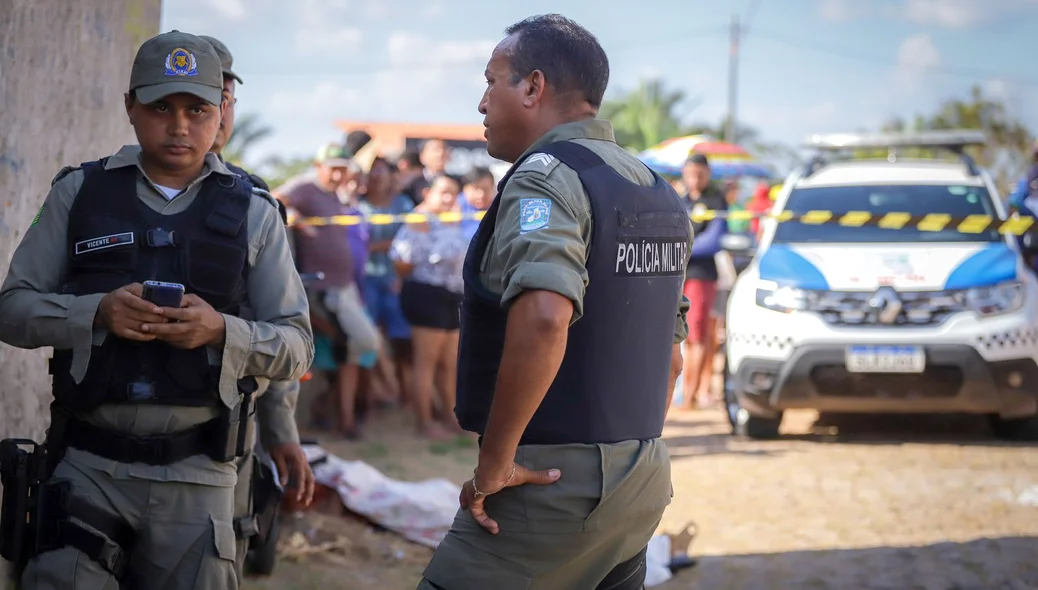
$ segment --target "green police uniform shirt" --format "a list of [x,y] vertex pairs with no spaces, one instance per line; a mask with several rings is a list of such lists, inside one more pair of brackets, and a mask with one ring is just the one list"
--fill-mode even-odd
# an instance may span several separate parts
[[[590,201],[577,173],[554,157],[536,153],[539,148],[560,141],[572,141],[590,149],[627,180],[642,186],[653,186],[655,177],[638,159],[616,144],[611,124],[605,120],[589,119],[558,126],[534,143],[522,156],[530,155],[515,171],[501,192],[496,227],[481,261],[480,279],[484,287],[502,297],[502,303],[510,301],[526,290],[545,290],[557,293],[571,300],[574,306],[573,323],[582,316],[583,299],[588,283],[586,263],[591,240],[592,222]],[[687,337],[688,329],[685,317],[690,302],[683,295],[676,316],[674,343],[680,343]]]
[[[257,189],[248,212],[249,269],[247,294],[256,322],[225,315],[225,341],[222,349],[208,347],[210,364],[221,366],[218,395],[228,407],[238,401],[237,380],[247,375],[256,376],[265,390],[269,380],[299,380],[313,360],[313,340],[306,294],[294,266],[285,229],[272,196]],[[29,228],[12,258],[9,273],[0,290],[0,340],[22,348],[52,347],[73,350],[72,376],[78,383],[84,377],[93,345],[103,344],[108,330],[92,326],[102,294],[79,296],[59,294],[68,266],[66,235],[69,211],[85,177],[82,169],[66,168],[57,175],[36,223]],[[231,487],[236,481],[235,462],[218,463],[201,454],[167,466],[123,464],[70,447],[65,459],[108,472],[115,478],[138,478],[156,481],[172,481]],[[186,429],[217,417],[213,408],[105,405],[81,417],[96,426],[137,435],[162,434]],[[106,169],[132,167],[138,168],[137,196],[143,204],[166,216],[185,211],[197,197],[203,180],[212,174],[234,176],[213,153],[207,154],[202,174],[171,200],[145,175],[140,163],[140,146],[125,146],[107,160]],[[281,414],[280,421],[286,420],[286,403],[264,404]]]

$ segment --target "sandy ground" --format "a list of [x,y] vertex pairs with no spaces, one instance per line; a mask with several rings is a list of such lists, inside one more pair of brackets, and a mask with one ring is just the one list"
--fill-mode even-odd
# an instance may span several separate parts
[[[1038,452],[1032,447],[994,442],[982,422],[971,418],[925,417],[863,417],[820,423],[812,412],[787,416],[781,441],[745,442],[729,438],[721,409],[682,413],[670,419],[665,435],[672,454],[675,497],[660,529],[674,532],[693,520],[700,531],[690,550],[700,563],[658,589],[902,589],[943,590],[1038,589]],[[285,555],[272,579],[252,579],[246,588],[413,590],[431,551],[342,516],[307,515],[287,518],[281,547]],[[409,419],[391,411],[374,417],[367,429],[368,441],[352,443],[318,435],[323,446],[344,458],[363,459],[392,477],[411,480],[443,476],[461,484],[471,473],[476,456],[472,442],[430,443],[412,437]],[[299,548],[323,543],[335,548],[296,559]]]

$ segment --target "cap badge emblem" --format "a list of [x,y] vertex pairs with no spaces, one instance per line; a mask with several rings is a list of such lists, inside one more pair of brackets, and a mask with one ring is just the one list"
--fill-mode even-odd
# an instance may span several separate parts
[[176,48],[166,57],[164,76],[198,76],[197,64],[196,60],[192,53],[182,48]]

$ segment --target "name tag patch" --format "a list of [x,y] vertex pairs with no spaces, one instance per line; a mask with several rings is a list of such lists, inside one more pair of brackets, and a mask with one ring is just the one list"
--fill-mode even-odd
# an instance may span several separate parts
[[132,245],[135,241],[133,232],[125,232],[81,241],[76,243],[74,251],[76,255],[84,254],[111,248],[121,246]]
[[631,237],[621,239],[617,244],[615,270],[615,274],[621,276],[637,276],[642,277],[678,275],[684,273],[690,248],[687,242],[670,238],[645,238]]

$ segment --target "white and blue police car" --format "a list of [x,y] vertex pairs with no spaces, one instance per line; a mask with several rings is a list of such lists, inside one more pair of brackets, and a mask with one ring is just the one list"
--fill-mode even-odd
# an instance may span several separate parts
[[[776,437],[785,409],[811,409],[827,413],[966,413],[987,415],[995,435],[1011,439],[1032,439],[1038,435],[1038,280],[1025,263],[1014,236],[1000,232],[978,215],[1003,219],[1007,216],[990,176],[965,155],[964,146],[984,143],[984,134],[963,131],[871,135],[853,134],[814,136],[807,142],[819,152],[808,166],[790,174],[774,204],[773,217],[765,220],[753,262],[736,280],[727,307],[725,405],[734,435],[756,438]],[[927,158],[906,159],[901,153],[918,147],[930,150]],[[732,235],[724,247],[736,252],[748,246]],[[886,158],[863,159],[862,150],[886,151]],[[959,155],[953,160],[931,155],[938,151]],[[968,222],[941,224],[940,215]],[[865,219],[886,219],[880,223],[861,223]]]

